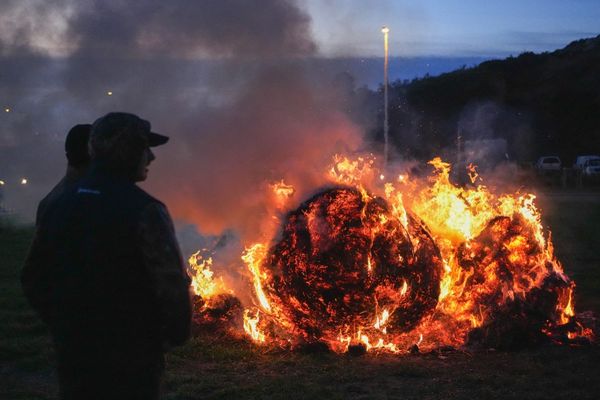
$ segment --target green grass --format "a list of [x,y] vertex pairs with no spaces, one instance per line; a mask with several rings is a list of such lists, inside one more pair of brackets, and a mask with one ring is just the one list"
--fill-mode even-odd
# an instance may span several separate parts
[[0,273],[0,360],[2,371],[0,375],[0,398],[13,399],[38,399],[53,398],[56,388],[53,366],[54,362],[54,354],[47,328],[29,307],[21,291],[19,276],[22,265],[33,234],[33,228],[18,228],[6,223],[0,226],[0,252],[1,256]]
[[[256,350],[254,356],[249,359],[244,353],[240,359],[214,361],[203,358],[190,357],[187,361],[169,369],[166,379],[169,399],[262,399],[377,399],[400,398],[412,399],[463,398],[517,399],[530,398],[558,399],[567,398],[594,398],[600,389],[600,384],[595,377],[600,370],[598,349],[580,348],[548,347],[548,348],[512,353],[481,352],[473,354],[455,353],[442,356],[431,354],[399,357],[387,355],[356,357],[332,355],[304,355],[292,353],[262,354]],[[185,347],[210,345],[200,340]]]
[[[192,341],[168,354],[164,384],[165,400],[198,399],[394,399],[597,399],[600,393],[600,351],[599,347],[545,347],[512,353],[494,352],[427,354],[398,357],[390,355],[370,355],[359,357],[328,354],[306,354],[259,348],[246,341],[200,333]],[[55,360],[47,330],[29,308],[22,294],[18,277],[33,232],[32,228],[0,227],[0,399],[56,399],[57,388],[54,366]],[[548,198],[543,199],[544,223],[552,229],[558,257],[562,260],[567,274],[576,280],[578,309],[600,310],[600,203]]]
[[543,219],[545,226],[551,230],[557,258],[562,262],[565,271],[576,283],[576,305],[579,310],[592,310],[600,314],[600,195],[591,198],[574,196],[573,198],[542,199],[543,213]]

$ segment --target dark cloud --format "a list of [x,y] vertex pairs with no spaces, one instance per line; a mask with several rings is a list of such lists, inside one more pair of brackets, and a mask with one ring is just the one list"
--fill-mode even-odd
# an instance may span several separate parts
[[60,37],[61,25],[66,12],[74,0],[54,0],[50,1],[38,0],[3,0],[0,4],[0,55],[4,56],[36,54],[46,54],[45,46],[58,43],[55,42],[66,38]]
[[109,0],[91,2],[79,7],[79,12],[71,18],[69,33],[78,40],[80,53],[93,55],[129,57],[133,55],[156,56],[172,55],[178,57],[206,55],[210,56],[247,57],[252,58],[306,55],[314,52],[315,46],[308,33],[310,19],[290,0],[263,0],[259,2],[246,0],[207,0],[201,1],[179,0],[147,0],[143,1]]
[[67,48],[76,49],[76,54],[123,58],[162,56],[187,57],[206,56],[244,57],[253,58],[302,56],[314,53],[315,45],[309,35],[310,19],[292,0],[263,0],[259,2],[247,0],[169,0],[145,0],[141,1],[113,0],[4,0],[0,5],[0,43],[3,54],[48,52],[47,46],[52,48],[50,52],[63,51]]

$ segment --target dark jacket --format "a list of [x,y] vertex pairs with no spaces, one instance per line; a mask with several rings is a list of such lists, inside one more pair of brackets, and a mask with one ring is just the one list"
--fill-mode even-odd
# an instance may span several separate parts
[[165,206],[131,182],[94,166],[89,173],[74,187],[65,191],[41,215],[32,246],[22,273],[23,288],[29,301],[52,331],[60,356],[73,362],[118,363],[143,364],[161,358],[165,346],[180,344],[189,337],[191,313],[189,295],[189,278],[185,272],[181,255],[175,237],[172,222]]
[[71,173],[67,173],[57,184],[40,202],[37,209],[36,216],[36,226],[38,226],[43,216],[48,208],[53,208],[55,202],[66,192],[71,191],[82,177],[77,174]]

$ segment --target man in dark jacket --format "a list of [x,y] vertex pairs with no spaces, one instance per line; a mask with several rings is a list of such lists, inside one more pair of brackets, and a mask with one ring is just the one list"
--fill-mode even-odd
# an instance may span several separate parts
[[36,226],[46,209],[51,206],[60,196],[64,192],[70,190],[82,177],[87,172],[90,162],[90,158],[88,150],[88,145],[91,128],[91,124],[78,124],[71,128],[67,135],[65,143],[65,149],[67,161],[67,170],[65,175],[46,197],[40,201],[36,215]]
[[22,276],[23,288],[30,302],[51,329],[57,351],[61,399],[156,399],[159,395],[159,384],[164,362],[163,353],[168,347],[183,343],[189,336],[191,316],[189,289],[190,280],[185,271],[170,217],[164,205],[134,184],[147,178],[149,164],[155,158],[149,147],[166,143],[167,137],[151,132],[149,123],[132,114],[110,113],[94,122],[90,139],[92,163],[89,172],[73,189],[62,194],[42,215]]

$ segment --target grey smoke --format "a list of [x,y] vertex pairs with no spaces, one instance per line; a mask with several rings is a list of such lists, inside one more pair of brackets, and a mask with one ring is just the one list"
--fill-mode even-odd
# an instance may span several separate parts
[[[245,238],[259,236],[268,201],[266,184],[283,178],[298,187],[300,196],[303,189],[319,184],[320,174],[336,150],[360,147],[361,137],[357,130],[338,109],[338,95],[332,88],[315,82],[302,61],[315,54],[316,46],[310,35],[310,19],[293,0],[165,1],[158,0],[128,1],[23,0],[2,2],[0,8],[2,22],[10,16],[13,23],[0,27],[0,95],[9,112],[0,114],[0,179],[5,180],[5,201],[31,218],[37,200],[59,180],[65,167],[62,147],[66,133],[73,124],[91,121],[109,111],[121,110],[135,113],[151,121],[155,130],[172,136],[170,143],[156,151],[158,157],[145,188],[167,203],[175,217],[196,224],[203,233],[217,234],[232,228]],[[16,185],[22,175],[30,179],[27,187]]]

